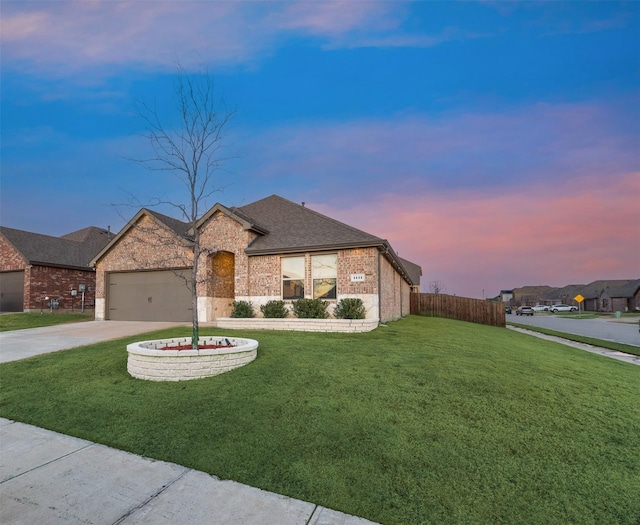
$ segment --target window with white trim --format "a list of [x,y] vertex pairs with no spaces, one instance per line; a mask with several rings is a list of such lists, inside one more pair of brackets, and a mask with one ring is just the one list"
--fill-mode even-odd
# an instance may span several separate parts
[[337,254],[312,255],[312,273],[313,299],[336,299],[337,275]]

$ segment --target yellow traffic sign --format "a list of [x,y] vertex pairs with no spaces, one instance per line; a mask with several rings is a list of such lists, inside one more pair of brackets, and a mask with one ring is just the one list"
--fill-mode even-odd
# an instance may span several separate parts
[[576,302],[580,303],[584,301],[584,297],[581,295],[579,294],[575,296],[574,299]]

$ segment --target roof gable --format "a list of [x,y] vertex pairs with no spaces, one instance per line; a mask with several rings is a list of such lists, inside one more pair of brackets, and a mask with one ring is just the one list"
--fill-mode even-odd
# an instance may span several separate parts
[[219,212],[229,217],[239,223],[246,230],[251,230],[263,235],[268,233],[268,231],[258,225],[249,217],[237,208],[228,208],[217,202],[197,223],[197,228],[201,228],[206,222],[218,212]]
[[190,224],[184,222],[148,209],[142,208],[136,214],[113,238],[106,246],[96,254],[91,261],[91,265],[95,266],[97,262],[107,254],[143,217],[148,217],[156,224],[162,228],[170,232],[179,240],[186,245],[191,244],[191,240],[188,235]]

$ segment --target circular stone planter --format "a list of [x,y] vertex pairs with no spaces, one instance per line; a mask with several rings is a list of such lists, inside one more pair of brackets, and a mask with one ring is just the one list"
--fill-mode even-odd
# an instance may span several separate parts
[[192,350],[183,350],[161,349],[167,347],[178,347],[191,344],[190,337],[137,342],[127,345],[128,358],[127,369],[130,375],[136,378],[157,381],[179,381],[203,378],[220,374],[245,365],[254,360],[257,355],[258,341],[251,339],[217,336],[199,338],[199,345],[219,345],[223,348]]

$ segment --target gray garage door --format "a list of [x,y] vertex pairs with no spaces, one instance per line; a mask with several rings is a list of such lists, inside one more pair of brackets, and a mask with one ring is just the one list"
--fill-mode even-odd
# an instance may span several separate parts
[[14,271],[12,272],[0,272],[0,312],[23,312],[24,290],[24,271]]
[[[173,271],[149,271],[147,272],[134,272],[114,273],[108,274],[108,293],[107,302],[109,319],[114,320],[161,321],[192,321],[191,294],[183,279]],[[190,271],[185,269],[179,275],[188,276]]]

